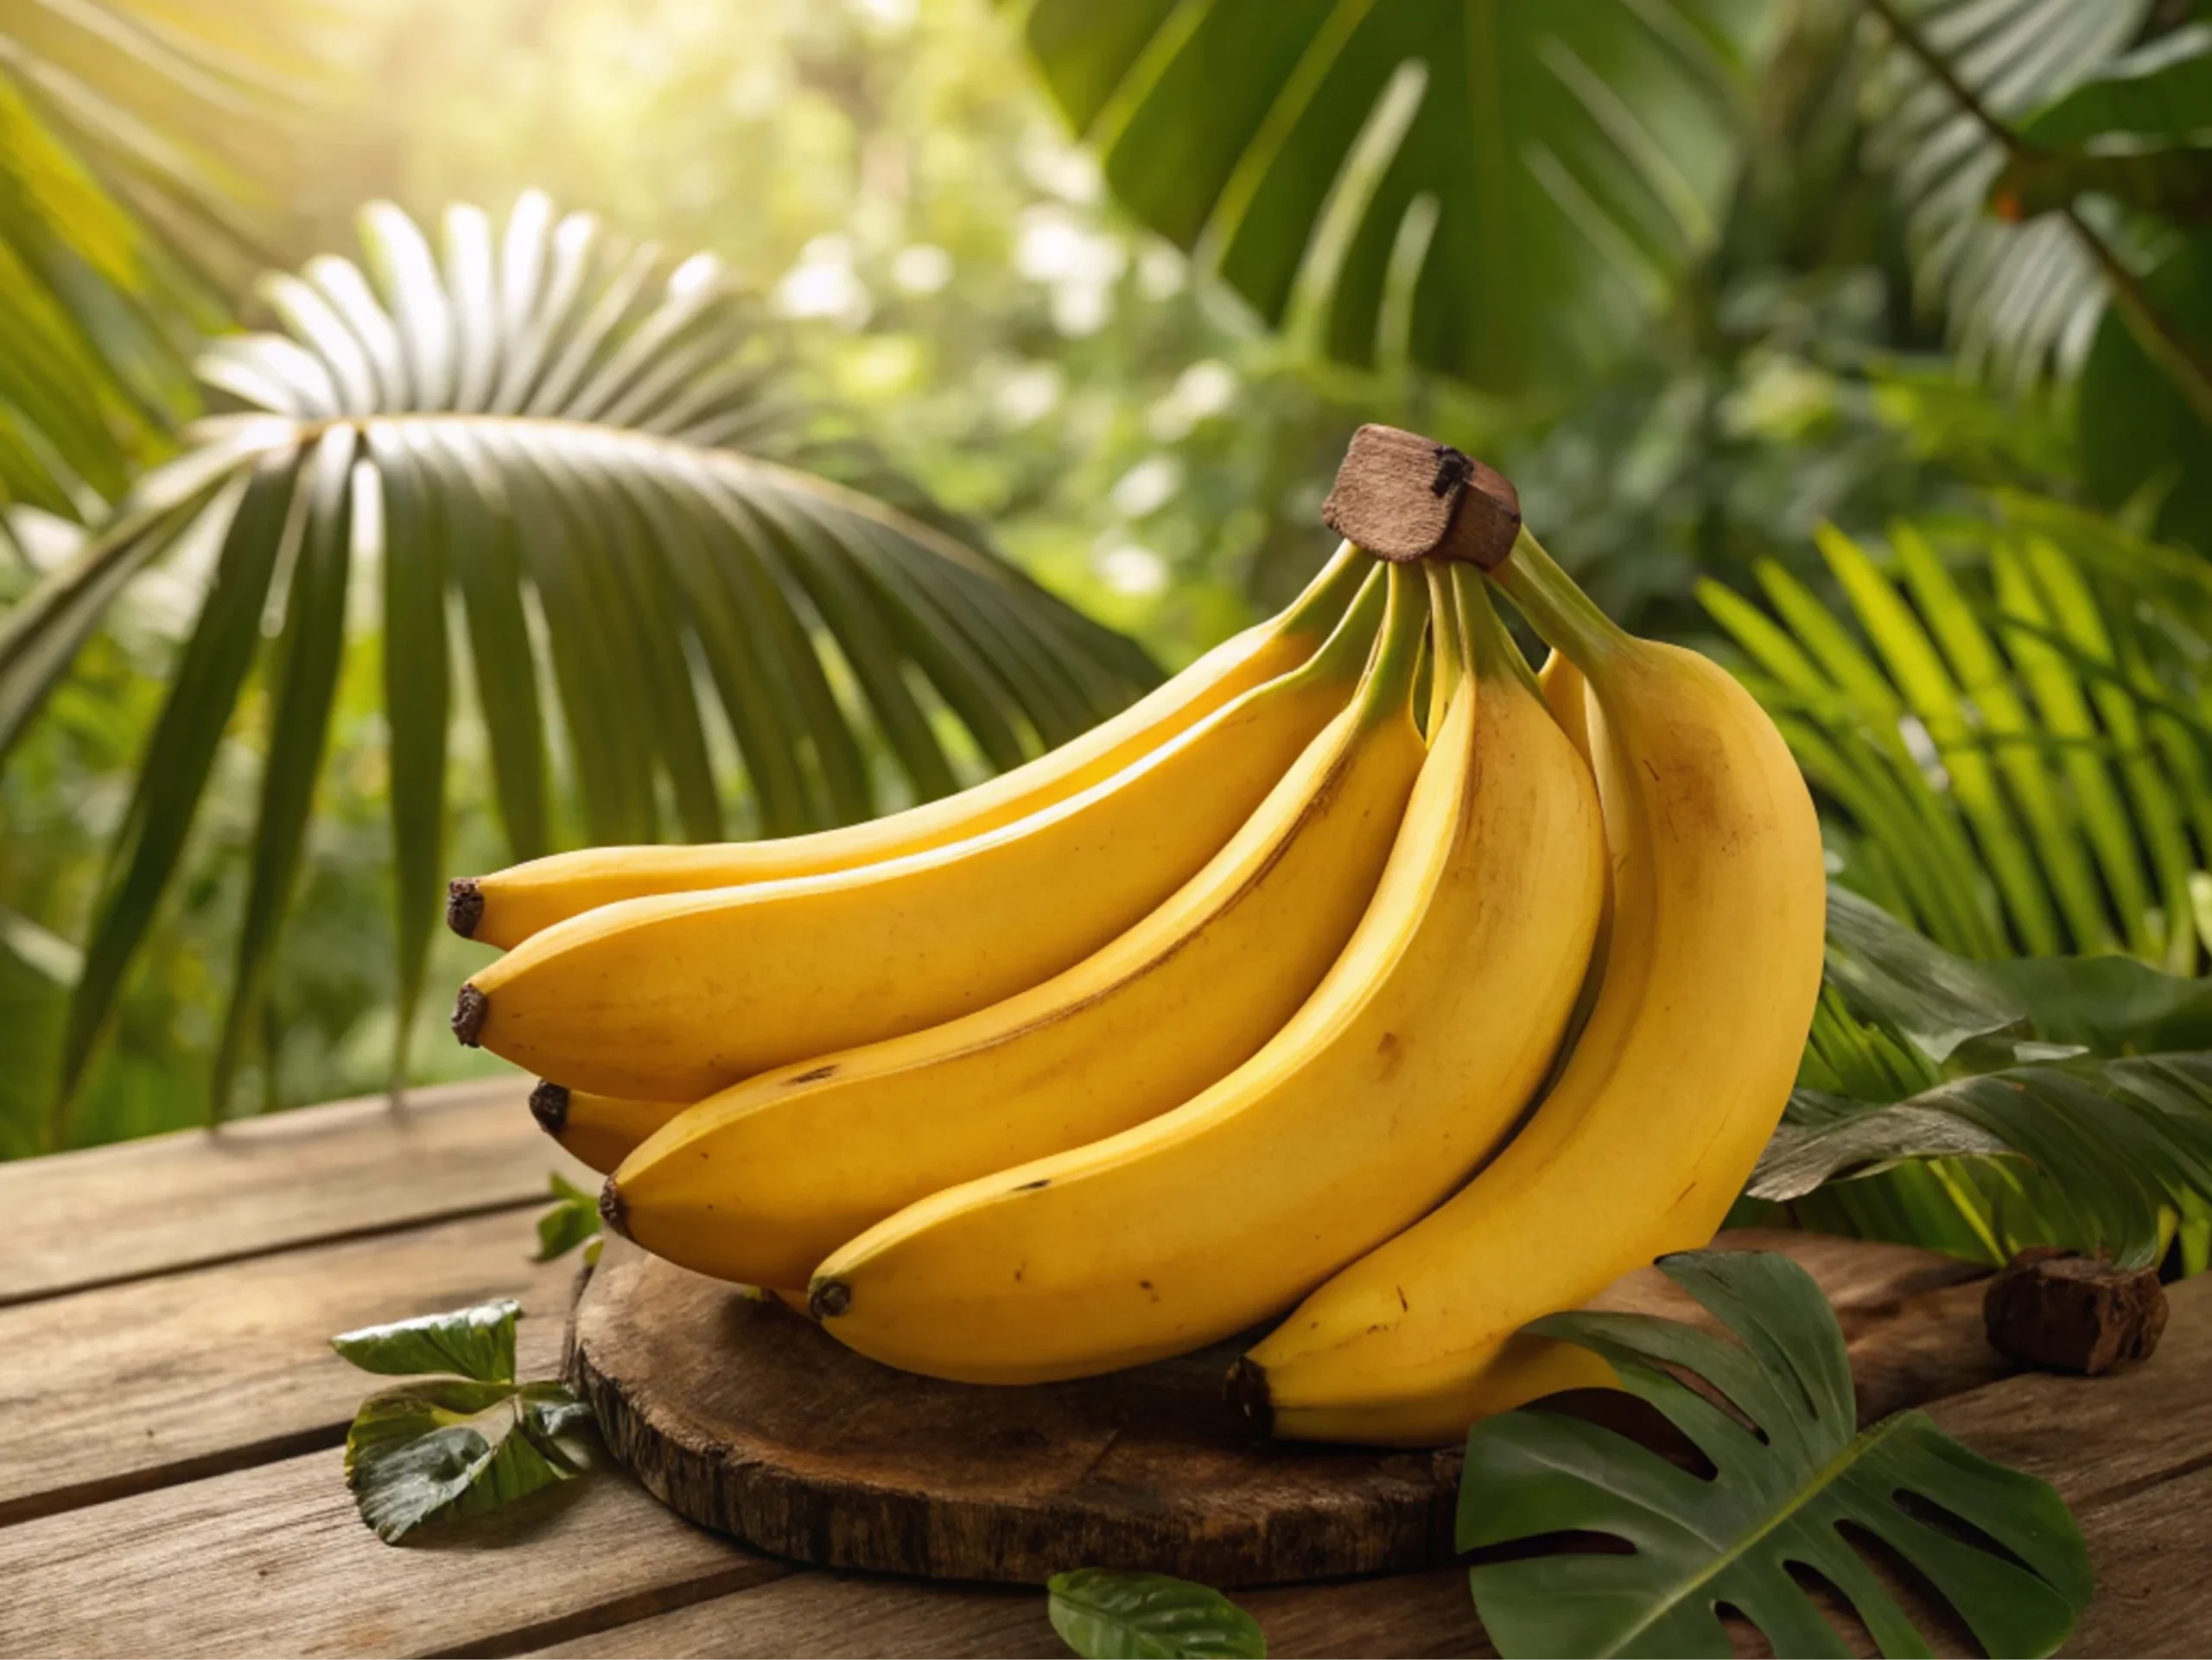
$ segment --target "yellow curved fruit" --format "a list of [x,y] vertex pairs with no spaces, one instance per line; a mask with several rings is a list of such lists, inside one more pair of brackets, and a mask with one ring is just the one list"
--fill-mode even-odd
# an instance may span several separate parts
[[1318,653],[1299,668],[1249,692],[1116,774],[1039,812],[962,843],[843,872],[701,893],[653,896],[602,906],[532,936],[463,986],[453,1020],[456,1035],[537,1072],[594,1092],[688,1103],[772,1067],[938,1025],[1039,983],[1101,947],[1168,897],[1222,849],[1323,727],[1342,709],[1370,652],[1382,606],[1382,583],[1376,579]]
[[1607,1380],[1603,1364],[1572,1346],[1514,1335],[1528,1320],[1585,1302],[1621,1274],[1667,1252],[1707,1243],[1769,1138],[1791,1087],[1821,979],[1825,879],[1817,823],[1802,778],[1770,721],[1731,676],[1694,652],[1630,638],[1602,617],[1525,534],[1499,577],[1541,633],[1575,657],[1589,679],[1592,743],[1614,862],[1611,932],[1595,1008],[1556,1084],[1508,1148],[1449,1202],[1314,1292],[1238,1369],[1236,1390],[1281,1436],[1411,1445],[1456,1441],[1471,1421],[1562,1387]]
[[639,1145],[683,1109],[678,1103],[650,1102],[574,1091],[550,1081],[539,1081],[528,1098],[531,1113],[541,1128],[573,1156],[602,1175],[612,1171]]
[[621,1164],[608,1184],[608,1209],[632,1238],[661,1256],[699,1272],[747,1283],[800,1284],[836,1247],[905,1205],[946,1186],[1110,1135],[1181,1103],[1245,1060],[1294,1014],[1343,949],[1376,887],[1424,754],[1409,699],[1414,653],[1426,611],[1414,579],[1394,574],[1389,616],[1355,702],[1319,735],[1225,848],[1164,904],[1091,957],[1039,985],[943,1026],[753,1078],[683,1112]]
[[841,871],[967,840],[1075,795],[1135,761],[1245,692],[1293,670],[1311,657],[1338,621],[1372,563],[1347,543],[1286,612],[1221,644],[1132,706],[1068,743],[963,792],[865,823],[805,835],[747,843],[591,848],[550,855],[450,885],[447,919],[463,936],[506,950],[551,925],[605,904],[652,894],[690,892]]
[[1584,970],[1602,881],[1603,852],[1595,794],[1586,772],[1535,694],[1507,665],[1512,645],[1484,605],[1472,676],[1464,676],[1431,747],[1375,897],[1340,960],[1285,1029],[1242,1067],[1177,1110],[1114,1137],[934,1195],[888,1219],[824,1261],[810,1286],[812,1307],[832,1334],[867,1355],[906,1369],[964,1381],[1023,1383],[1095,1373],[1197,1348],[1274,1312],[1443,1199],[1509,1131],[1546,1070]]

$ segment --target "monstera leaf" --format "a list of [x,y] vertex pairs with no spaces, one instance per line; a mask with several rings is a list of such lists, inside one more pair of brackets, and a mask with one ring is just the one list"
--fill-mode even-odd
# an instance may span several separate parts
[[1168,0],[1038,0],[1026,10],[1026,39],[1051,92],[1075,128],[1097,146],[1111,189],[1144,223],[1206,261],[1273,326],[1292,325],[1338,359],[1358,365],[1407,357],[1496,393],[1556,392],[1609,359],[1665,303],[1693,258],[1709,244],[1742,152],[1732,93],[1764,48],[1775,10],[1759,0],[1552,0],[1539,6],[1500,0],[1223,0],[1192,6]]
[[[1927,1655],[1928,1641],[1853,1543],[1851,1530],[1871,1535],[1915,1567],[1993,1655],[2049,1655],[2087,1604],[2091,1587],[2086,1549],[2062,1501],[2044,1483],[1975,1455],[1916,1409],[1859,1429],[1843,1334],[1811,1277],[1785,1257],[1768,1253],[1697,1252],[1661,1258],[1659,1267],[1726,1325],[1735,1341],[1652,1316],[1579,1313],[1547,1316],[1527,1329],[1594,1352],[1703,1453],[1714,1472],[1704,1479],[1612,1431],[1541,1409],[1514,1412],[1478,1423],[1468,1439],[1457,1542],[1469,1550],[1568,1532],[1599,1534],[1632,1547],[1627,1554],[1546,1555],[1474,1568],[1470,1580],[1485,1629],[1503,1656],[1726,1655],[1735,1651],[1719,1611],[1732,1608],[1758,1628],[1779,1655],[1840,1656],[1853,1652],[1792,1571],[1807,1570],[1832,1586],[1886,1656]],[[1682,1380],[1679,1371],[1704,1380],[1719,1402]]]
[[[943,529],[764,455],[795,423],[776,393],[774,352],[742,296],[702,257],[673,265],[531,195],[499,229],[471,207],[448,213],[442,256],[396,207],[365,211],[366,267],[327,257],[264,286],[285,332],[219,341],[200,373],[247,408],[204,423],[190,451],[145,479],[81,552],[51,573],[0,625],[0,754],[35,713],[120,588],[174,548],[212,550],[213,575],[148,745],[74,992],[63,1043],[63,1096],[81,1075],[131,959],[175,875],[220,742],[250,689],[266,690],[265,759],[231,998],[216,1063],[218,1103],[237,1065],[302,860],[342,661],[374,625],[388,727],[401,1033],[417,999],[444,870],[449,728],[472,703],[489,736],[488,793],[518,859],[574,839],[634,843],[664,833],[709,841],[747,827],[773,835],[868,817],[882,803],[871,750],[886,751],[915,797],[957,788],[965,766],[1005,766],[1088,727],[1157,677],[1140,650],[1061,604],[1001,561]],[[747,812],[727,812],[713,705],[717,703],[750,789]],[[557,741],[575,779],[573,824],[560,824],[550,754]],[[454,666],[466,648],[467,699]]]

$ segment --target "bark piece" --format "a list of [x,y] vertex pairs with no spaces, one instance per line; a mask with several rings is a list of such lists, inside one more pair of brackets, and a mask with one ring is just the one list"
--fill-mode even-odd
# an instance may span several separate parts
[[1402,429],[1370,423],[1356,432],[1321,512],[1324,524],[1373,556],[1398,563],[1433,557],[1494,569],[1509,556],[1522,520],[1516,491],[1501,474],[1459,450]]
[[1984,1318],[1990,1341],[2000,1352],[2030,1364],[2095,1377],[2148,1358],[2155,1350],[2168,1320],[2168,1301],[2153,1269],[2123,1269],[2110,1262],[2047,1246],[2021,1251],[1991,1282],[1984,1300]]

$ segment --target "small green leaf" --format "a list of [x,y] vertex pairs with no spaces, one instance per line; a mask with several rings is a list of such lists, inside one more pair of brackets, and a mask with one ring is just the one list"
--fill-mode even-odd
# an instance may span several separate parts
[[600,1234],[602,1224],[597,1197],[577,1187],[556,1172],[549,1174],[549,1186],[556,1203],[538,1218],[537,1225],[539,1250],[535,1260],[545,1262],[557,1258]]
[[1055,1629],[1075,1654],[1087,1660],[1177,1660],[1178,1657],[1264,1658],[1267,1645],[1256,1621],[1217,1591],[1163,1574],[1101,1569],[1081,1569],[1054,1575],[1048,1583],[1048,1614]]
[[561,1385],[439,1379],[413,1383],[371,1396],[360,1408],[348,1434],[345,1466],[363,1520],[387,1543],[396,1542],[416,1528],[436,1520],[481,1514],[553,1484],[571,1479],[590,1467],[589,1409]]
[[515,1323],[522,1314],[518,1302],[502,1298],[472,1307],[342,1333],[331,1340],[334,1350],[357,1367],[379,1375],[408,1376],[452,1374],[481,1383],[512,1385],[516,1370]]
[[[1914,1410],[1857,1433],[1849,1364],[1840,1329],[1809,1275],[1775,1253],[1693,1252],[1661,1258],[1659,1267],[1728,1327],[1737,1342],[1654,1316],[1580,1313],[1547,1316],[1527,1329],[1593,1352],[1707,1454],[1716,1474],[1702,1479],[1628,1438],[1588,1422],[1536,1409],[1508,1413],[1478,1424],[1470,1435],[1459,1512],[1458,1545],[1470,1550],[1563,1532],[1602,1533],[1633,1547],[1628,1554],[1542,1554],[1471,1569],[1472,1593],[1487,1633],[1502,1655],[1727,1655],[1734,1650],[1718,1610],[1725,1604],[1759,1627],[1779,1654],[1840,1655],[1849,1651],[1790,1570],[1807,1568],[1827,1580],[1858,1612],[1884,1656],[1927,1655],[1927,1641],[1840,1529],[1847,1523],[1874,1535],[1916,1568],[1992,1654],[2048,1655],[2066,1638],[2092,1591],[2087,1550],[2061,1498],[2044,1483],[1977,1456]],[[1710,1383],[1750,1427],[1675,1375],[1685,1370]],[[1921,1520],[1929,1506],[1969,1524],[1955,1533]]]

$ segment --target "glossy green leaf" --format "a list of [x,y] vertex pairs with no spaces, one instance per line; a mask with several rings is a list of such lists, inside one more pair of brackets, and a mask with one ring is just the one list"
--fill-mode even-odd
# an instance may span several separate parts
[[2029,1014],[2024,1002],[1990,970],[1995,966],[1972,963],[1949,953],[1848,890],[1831,884],[1828,890],[1825,970],[1827,983],[1840,990],[1858,1011],[1880,1022],[1935,1064],[1945,1063],[1968,1040],[2024,1027]]
[[1358,365],[1407,357],[1495,393],[1557,392],[1607,361],[1662,308],[1714,231],[1741,156],[1734,95],[1768,41],[1771,9],[1736,0],[1567,0],[1541,7],[1455,0],[1387,0],[1351,7],[1319,0],[1221,0],[1205,6],[1038,0],[1025,10],[1025,38],[1050,90],[1077,130],[1097,147],[1110,188],[1144,224],[1204,258],[1272,325],[1306,332],[1332,357]]
[[453,1379],[420,1381],[373,1395],[359,1409],[347,1435],[345,1472],[363,1520],[385,1543],[396,1543],[424,1524],[480,1515],[584,1472],[593,1465],[589,1410],[561,1383],[484,1383]]
[[597,1194],[581,1190],[556,1172],[549,1174],[549,1188],[555,1203],[537,1218],[537,1230],[539,1249],[535,1261],[552,1261],[600,1235],[603,1223]]
[[[1755,1252],[1694,1252],[1661,1258],[1659,1267],[1719,1320],[1735,1341],[1654,1316],[1577,1313],[1546,1316],[1528,1329],[1592,1351],[1703,1451],[1715,1474],[1704,1479],[1608,1428],[1538,1409],[1486,1419],[1471,1432],[1460,1493],[1457,1542],[1463,1550],[1515,1544],[1562,1532],[1599,1533],[1632,1547],[1627,1554],[1541,1554],[1472,1568],[1470,1581],[1484,1629],[1503,1656],[1726,1655],[1733,1648],[1719,1612],[1724,1605],[1753,1623],[1779,1654],[1841,1656],[1851,1651],[1790,1569],[1797,1564],[1823,1577],[1853,1607],[1885,1656],[1927,1655],[1929,1644],[1842,1529],[1865,1529],[1910,1563],[1993,1654],[2049,1655],[2065,1638],[2091,1594],[2088,1554],[2062,1500],[2044,1483],[1977,1456],[1914,1410],[1859,1430],[1843,1335],[1812,1277],[1783,1256]],[[1684,1370],[1709,1383],[1733,1414],[1681,1378]],[[1963,1531],[1931,1525],[1925,1506],[1968,1524]]]
[[2018,136],[2030,145],[2055,148],[2078,145],[2088,140],[2110,135],[2170,139],[2212,131],[2212,24],[2200,22],[2178,29],[2115,60],[2107,72],[2039,109],[2019,125]]
[[1048,1582],[1048,1613],[1054,1628],[1075,1655],[1093,1660],[1264,1660],[1267,1646],[1256,1621],[1217,1591],[1164,1574],[1091,1568],[1055,1574]]
[[516,1371],[515,1322],[522,1316],[518,1303],[503,1299],[471,1307],[346,1332],[331,1339],[335,1351],[362,1371],[389,1376],[448,1374],[486,1384],[512,1385]]

